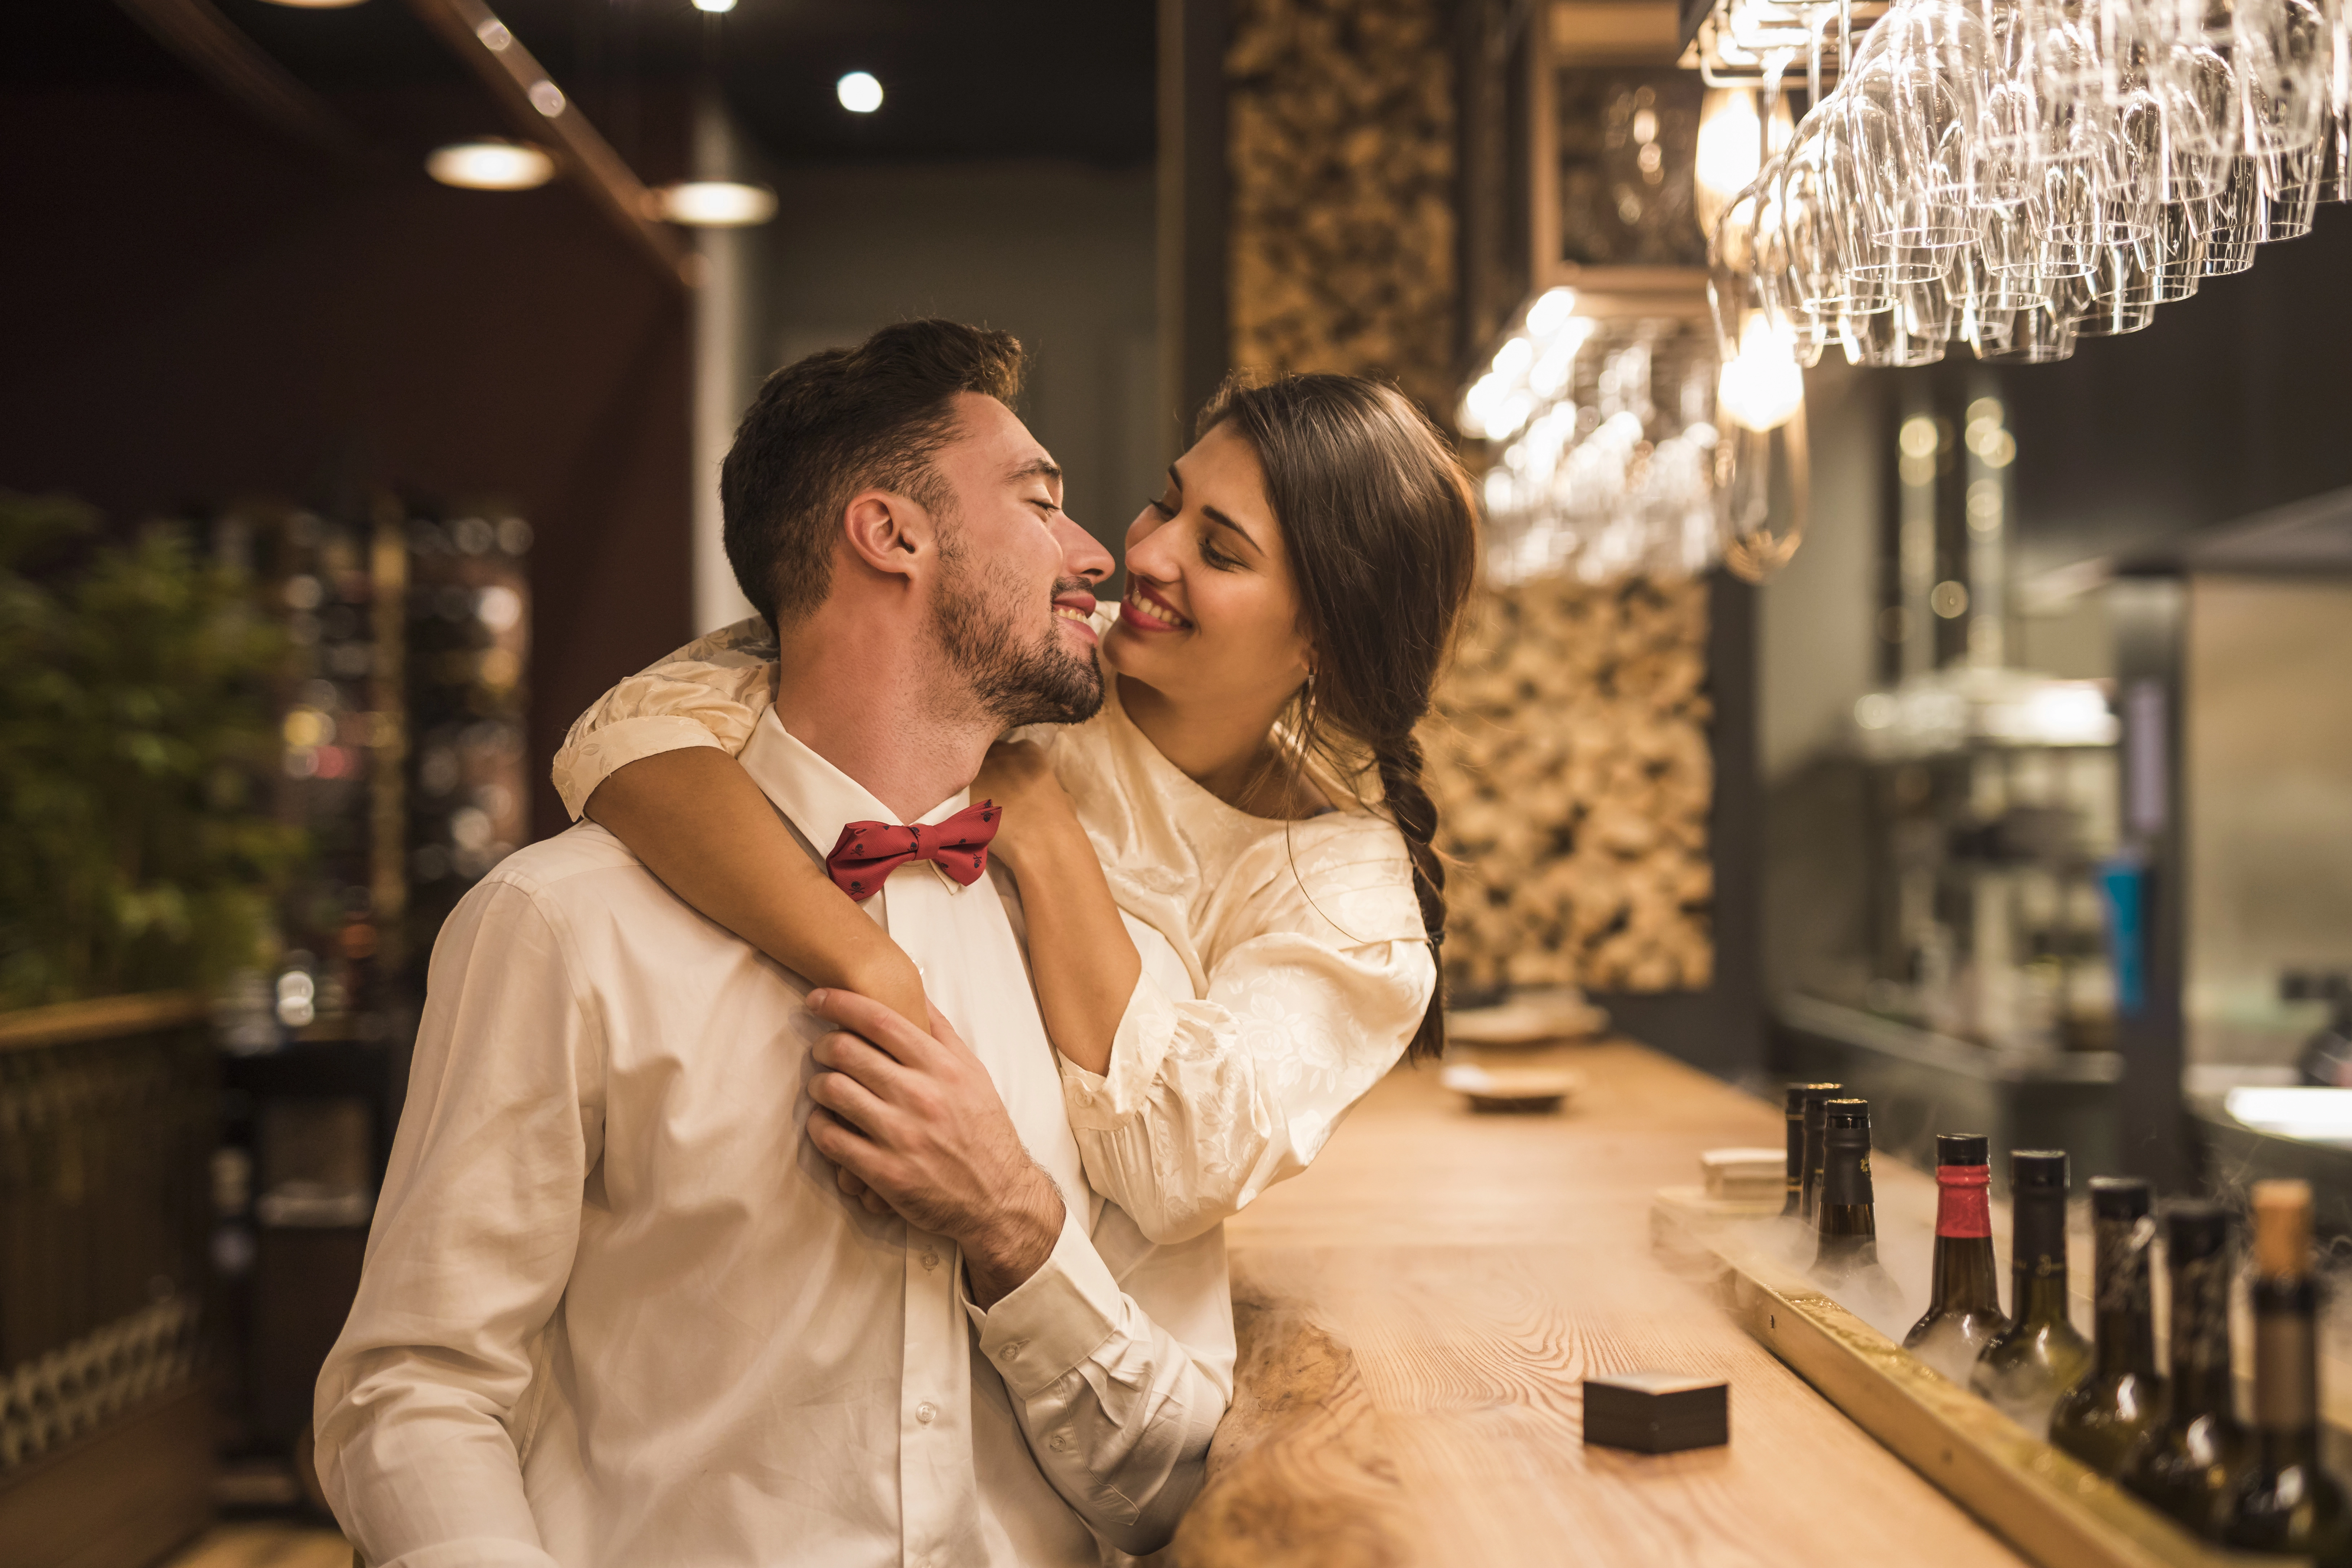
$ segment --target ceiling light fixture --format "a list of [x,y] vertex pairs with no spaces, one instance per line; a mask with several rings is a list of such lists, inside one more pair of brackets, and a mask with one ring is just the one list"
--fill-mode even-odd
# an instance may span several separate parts
[[693,181],[668,185],[651,193],[655,216],[688,227],[740,227],[765,224],[775,215],[777,201],[774,193],[765,186],[730,181]]
[[545,184],[555,173],[553,162],[540,147],[494,138],[445,145],[432,153],[425,161],[426,172],[438,183],[457,188],[507,191],[528,190]]
[[724,14],[734,10],[737,0],[692,0],[696,8],[708,14]]
[[883,89],[877,79],[871,74],[861,70],[844,74],[836,82],[836,95],[842,106],[852,113],[866,114],[877,110],[884,100]]

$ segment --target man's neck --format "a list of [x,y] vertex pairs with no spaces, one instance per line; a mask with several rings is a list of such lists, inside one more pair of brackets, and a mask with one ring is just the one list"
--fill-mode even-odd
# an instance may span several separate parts
[[864,787],[902,823],[911,823],[970,784],[1000,728],[975,700],[943,701],[942,685],[960,680],[945,669],[928,635],[905,636],[895,626],[834,623],[810,626],[782,642],[775,701],[777,719],[792,735]]

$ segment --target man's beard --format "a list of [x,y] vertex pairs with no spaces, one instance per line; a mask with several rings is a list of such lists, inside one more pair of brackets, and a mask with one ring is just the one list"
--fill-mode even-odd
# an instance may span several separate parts
[[[1046,636],[1024,644],[1017,634],[1033,612],[1034,591],[1003,570],[974,570],[961,544],[941,541],[942,573],[931,618],[932,629],[951,668],[965,678],[980,704],[1007,730],[1037,723],[1068,724],[1087,721],[1100,709],[1104,697],[1101,674],[1093,658],[1073,652],[1060,642],[1056,617],[1048,604]],[[1052,594],[1091,589],[1086,579],[1057,581]]]

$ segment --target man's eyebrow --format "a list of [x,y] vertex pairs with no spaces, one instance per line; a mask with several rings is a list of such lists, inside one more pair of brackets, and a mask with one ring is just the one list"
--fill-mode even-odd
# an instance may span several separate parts
[[1020,466],[1008,475],[1008,482],[1016,482],[1033,477],[1042,477],[1057,481],[1063,479],[1063,469],[1049,458],[1038,458]]

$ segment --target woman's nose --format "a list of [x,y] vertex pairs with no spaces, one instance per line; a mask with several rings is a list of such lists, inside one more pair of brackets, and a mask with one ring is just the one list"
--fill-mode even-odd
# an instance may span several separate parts
[[1173,555],[1166,540],[1170,530],[1163,524],[1132,534],[1125,554],[1125,565],[1130,575],[1165,582],[1176,576]]

